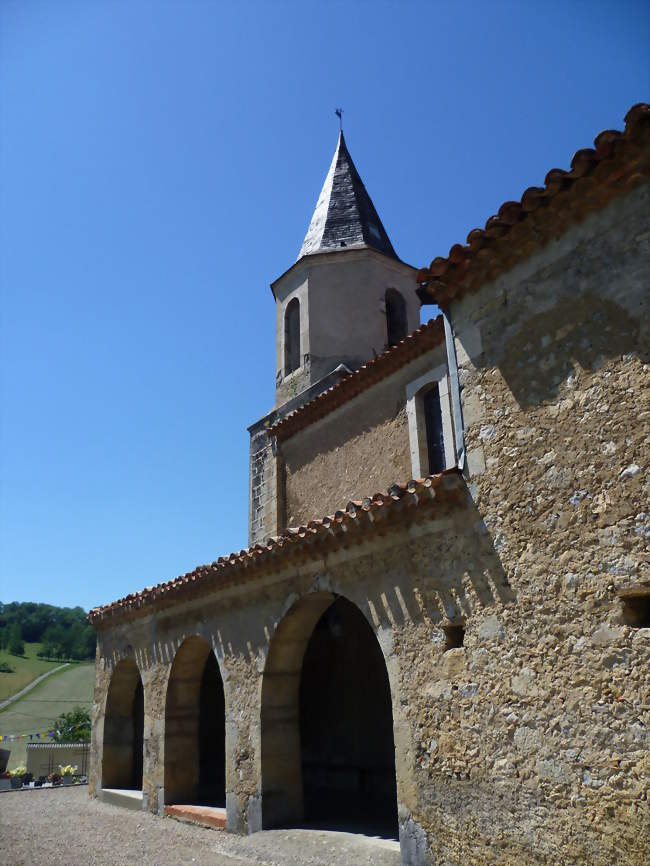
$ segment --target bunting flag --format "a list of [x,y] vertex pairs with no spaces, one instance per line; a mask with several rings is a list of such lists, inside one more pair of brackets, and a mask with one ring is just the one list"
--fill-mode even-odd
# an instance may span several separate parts
[[79,726],[71,726],[61,731],[49,730],[27,733],[15,734],[0,734],[0,742],[8,742],[19,741],[27,739],[32,740],[35,738],[38,740],[50,738],[51,739],[55,737],[55,734],[66,733],[73,730]]

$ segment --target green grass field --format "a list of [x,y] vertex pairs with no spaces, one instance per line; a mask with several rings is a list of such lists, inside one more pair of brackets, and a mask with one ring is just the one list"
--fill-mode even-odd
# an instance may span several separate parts
[[[70,711],[77,705],[90,709],[92,704],[95,668],[94,663],[72,664],[43,681],[24,697],[0,712],[0,734],[18,734],[46,730],[61,713]],[[11,749],[9,769],[26,762],[26,746],[29,740],[8,742],[1,742],[0,747]]]
[[6,650],[0,650],[0,662],[6,662],[13,669],[13,673],[0,673],[0,701],[4,700],[22,689],[39,676],[57,667],[62,662],[52,661],[47,661],[37,658],[37,653],[41,648],[41,643],[25,643],[25,657],[14,656]]

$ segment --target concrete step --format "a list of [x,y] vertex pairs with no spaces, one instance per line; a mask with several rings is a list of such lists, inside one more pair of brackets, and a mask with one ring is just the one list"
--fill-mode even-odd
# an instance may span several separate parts
[[226,825],[226,808],[191,805],[183,805],[177,804],[165,806],[165,815],[175,818],[179,820],[215,829],[225,829]]
[[143,797],[142,791],[126,789],[100,789],[98,792],[98,798],[103,802],[129,809],[135,811],[142,811]]

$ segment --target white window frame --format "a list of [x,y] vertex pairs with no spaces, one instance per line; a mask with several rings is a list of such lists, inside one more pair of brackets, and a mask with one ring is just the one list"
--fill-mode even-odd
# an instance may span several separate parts
[[412,471],[414,480],[428,476],[429,460],[424,412],[423,391],[432,384],[437,384],[441,411],[445,469],[455,466],[457,462],[455,450],[450,391],[446,365],[441,365],[420,376],[406,386],[406,407],[408,423]]

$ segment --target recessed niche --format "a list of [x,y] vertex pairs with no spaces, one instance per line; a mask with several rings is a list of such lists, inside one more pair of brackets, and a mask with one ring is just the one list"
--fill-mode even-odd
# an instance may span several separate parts
[[650,628],[650,588],[637,591],[628,590],[621,594],[622,607],[623,611],[623,621],[629,626],[635,628]]
[[464,624],[451,624],[442,627],[446,640],[445,651],[462,647],[464,643],[465,629]]

